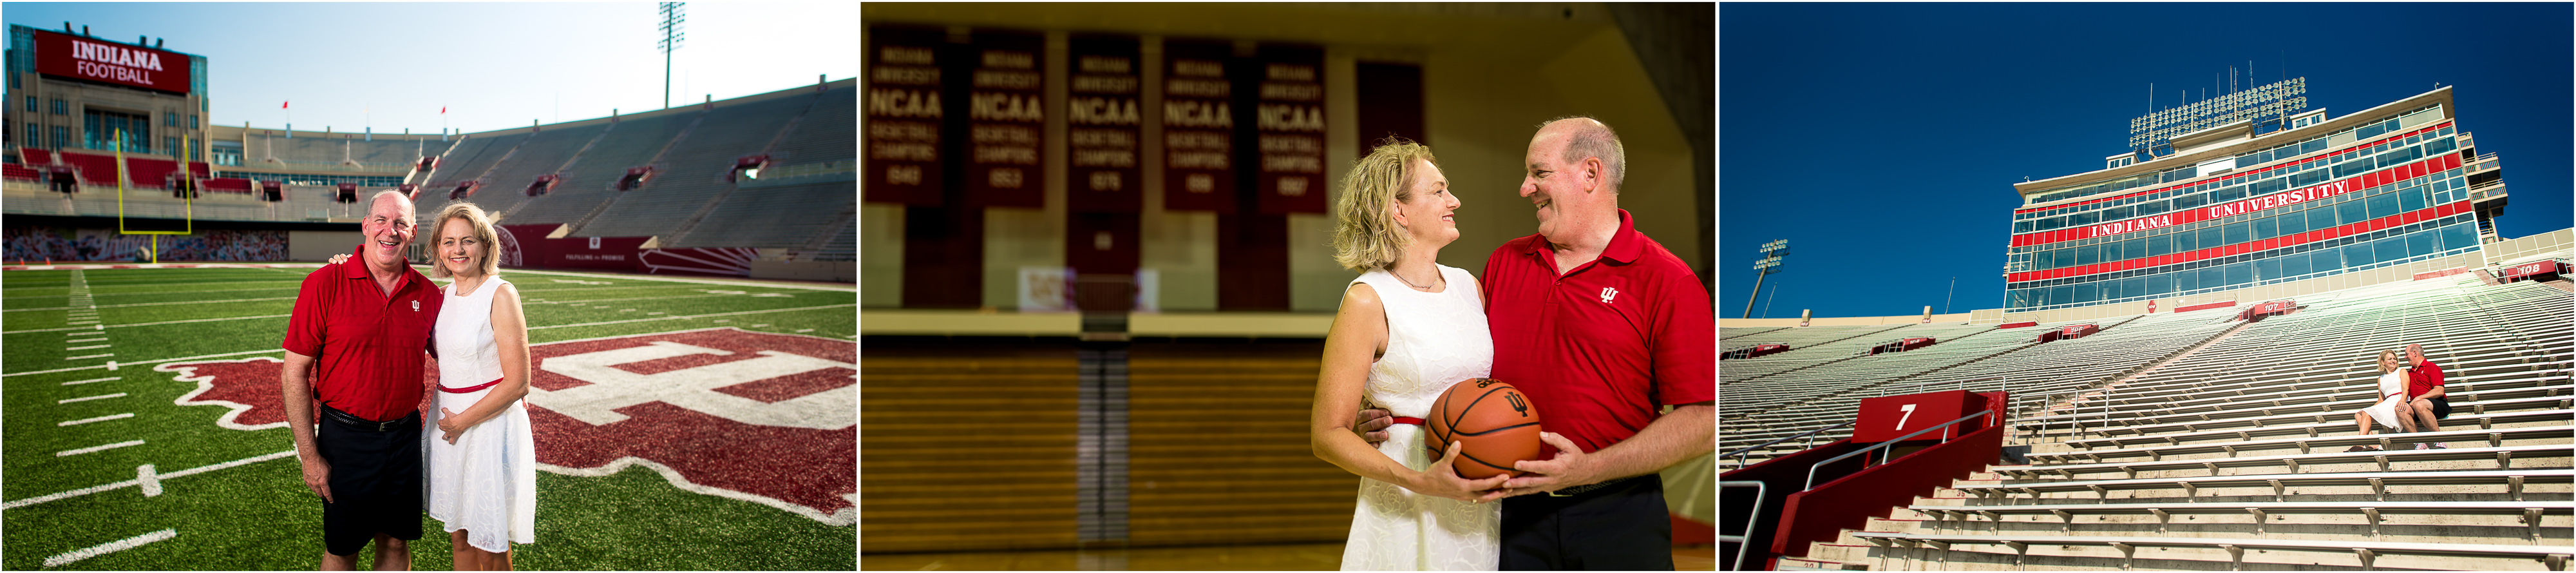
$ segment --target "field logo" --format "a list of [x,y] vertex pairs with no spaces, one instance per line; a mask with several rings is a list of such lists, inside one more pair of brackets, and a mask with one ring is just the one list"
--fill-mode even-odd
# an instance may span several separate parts
[[[539,469],[563,475],[604,477],[638,466],[653,470],[682,490],[759,503],[834,526],[855,524],[856,480],[856,347],[850,340],[714,329],[537,344],[530,348],[535,369],[527,402]],[[282,360],[263,356],[155,366],[198,387],[173,402],[180,405],[218,405],[230,410],[214,420],[219,427],[249,431],[287,427],[278,388]],[[424,387],[438,379],[434,366],[428,369]]]
[[279,386],[283,363],[279,358],[259,356],[234,360],[222,360],[181,364],[166,363],[153,367],[155,371],[176,373],[175,381],[196,383],[196,389],[174,400],[179,406],[210,405],[222,406],[230,410],[215,421],[218,426],[236,430],[260,430],[287,427]]

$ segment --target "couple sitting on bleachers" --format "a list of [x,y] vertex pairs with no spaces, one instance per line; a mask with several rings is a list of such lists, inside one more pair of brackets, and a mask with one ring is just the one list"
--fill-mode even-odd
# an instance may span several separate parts
[[[2446,398],[2441,367],[2425,359],[2420,344],[2409,344],[2405,349],[2409,365],[2401,365],[2394,351],[2382,351],[2377,359],[2381,374],[2377,387],[2382,400],[2354,414],[2361,436],[2372,434],[2372,421],[2405,433],[2424,431],[2440,431],[2439,420],[2447,417],[2452,410]],[[2415,449],[2447,449],[2447,442],[2416,443]],[[2347,452],[2380,451],[2376,446],[2353,446]]]

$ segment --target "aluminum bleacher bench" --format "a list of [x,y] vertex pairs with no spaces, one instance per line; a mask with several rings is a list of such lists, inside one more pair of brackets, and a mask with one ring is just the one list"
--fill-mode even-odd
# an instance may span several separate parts
[[2034,463],[2056,463],[2060,460],[2079,458],[2095,463],[2112,458],[2146,457],[2155,460],[2178,455],[2225,453],[2234,458],[2243,451],[2294,448],[2304,453],[2352,446],[2374,446],[2393,450],[2401,444],[2435,442],[2566,437],[2571,435],[2569,426],[2501,429],[2449,430],[2439,432],[2381,433],[2367,436],[2349,435],[2304,436],[2247,441],[2157,445],[2120,449],[2031,454]]
[[2007,515],[2053,515],[2061,519],[2061,531],[2070,531],[2076,515],[2153,515],[2159,518],[2158,533],[2164,533],[2172,515],[2183,514],[2216,515],[2248,515],[2254,518],[2255,533],[2263,534],[2267,514],[2320,514],[2364,516],[2371,524],[2374,539],[2380,534],[2379,526],[2382,515],[2519,515],[2529,528],[2531,539],[2537,544],[2542,515],[2576,515],[2576,501],[2526,502],[2499,501],[2327,502],[2199,502],[2186,500],[2163,502],[1990,505],[1969,506],[1915,505],[1908,508],[1929,515],[1943,516],[1941,521],[1965,521],[1969,515],[1980,515],[1997,524],[2000,532],[2001,517]]
[[[2121,462],[2040,466],[1996,467],[1995,471],[2016,479],[2034,479],[2046,475],[2062,476],[2071,479],[2078,474],[2124,472],[2133,480],[2138,472],[2204,469],[2217,476],[2220,467],[2288,468],[2288,473],[2296,474],[2301,464],[2378,463],[2385,472],[2393,463],[2410,462],[2495,459],[2499,469],[2510,469],[2512,457],[2567,457],[2571,452],[2564,443],[2554,444],[2413,450],[2401,449],[2381,451],[2333,452],[2187,460]],[[2557,438],[2566,438],[2569,428],[2559,426]]]
[[[2300,424],[2264,425],[2251,428],[2068,440],[2063,443],[2071,447],[2089,449],[2099,447],[2122,447],[2144,444],[2178,444],[2189,441],[2233,438],[2242,441],[2252,441],[2257,436],[2273,436],[2297,434],[2317,437],[2324,433],[2350,432],[2354,424],[2348,419]],[[2457,428],[2475,424],[2482,428],[2490,428],[2494,425],[2576,419],[2576,410],[2569,410],[2572,397],[2540,398],[2480,402],[2481,410],[2492,410],[2497,413],[2465,412],[2456,403],[2452,417],[2440,421],[2443,425]],[[2527,410],[2523,408],[2550,408],[2543,410]],[[2061,453],[2036,455],[2069,455]]]
[[1989,485],[1963,485],[1956,488],[1962,493],[1990,499],[2010,501],[2010,493],[2027,493],[2034,502],[2046,493],[2092,491],[2105,500],[2113,490],[2145,490],[2182,489],[2187,497],[2197,496],[2200,488],[2269,487],[2277,501],[2283,501],[2287,487],[2371,486],[2378,500],[2384,501],[2389,486],[2473,485],[2502,484],[2517,502],[2521,500],[2524,485],[2546,483],[2576,483],[2576,469],[2520,469],[2512,470],[2323,473],[2319,474],[2270,474],[2103,480],[2055,480]]
[[2377,555],[2441,555],[2538,559],[2554,570],[2564,570],[2568,556],[2576,555],[2576,550],[2565,546],[2370,542],[2326,540],[2193,538],[2188,537],[2064,536],[1856,532],[1854,536],[1881,547],[1916,547],[1926,545],[1945,550],[1955,544],[1982,544],[2007,546],[2024,556],[2031,545],[2080,545],[2112,547],[2133,560],[2136,547],[2191,547],[2224,549],[2233,556],[2232,561],[2241,567],[2244,549],[2253,549],[2334,552],[2353,552],[2367,569]]

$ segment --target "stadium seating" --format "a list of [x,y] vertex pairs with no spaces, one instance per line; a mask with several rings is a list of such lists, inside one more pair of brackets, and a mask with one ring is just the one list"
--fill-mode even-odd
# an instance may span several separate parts
[[[2018,405],[2013,444],[2030,448],[2026,465],[1993,465],[1830,541],[1789,550],[1779,567],[1964,570],[2052,569],[2393,568],[2475,570],[2564,570],[2570,554],[2576,471],[2568,469],[2576,430],[2576,331],[2565,281],[2489,285],[2471,273],[2300,296],[2296,312],[2244,323],[2226,308],[2108,320],[2094,337],[2039,344],[2029,342],[2046,327],[1979,332],[1922,350],[1876,357],[1849,357],[1850,349],[1923,328],[1724,329],[1722,348],[1797,338],[1834,339],[1803,358],[1786,354],[1722,363],[1721,451],[1848,420],[1858,397],[1915,392],[1910,382],[1967,380],[2010,373]],[[2376,400],[2376,352],[2418,342],[2444,370],[2452,414],[2435,429],[2358,435],[2352,413]],[[1754,461],[1799,450],[1794,441],[1747,456]],[[1738,365],[1784,358],[1792,361],[1740,375]]]
[[733,189],[725,179],[738,157],[760,153],[781,137],[784,128],[813,105],[815,99],[810,97],[780,97],[725,106],[721,105],[710,111],[657,163],[668,169],[640,188],[620,194],[606,208],[573,230],[572,236],[656,236],[673,234]]
[[636,118],[627,118],[611,125],[589,149],[581,152],[563,172],[564,179],[546,196],[522,200],[509,214],[511,224],[571,223],[587,216],[618,192],[612,187],[628,168],[648,165],[665,149],[671,146],[673,138],[698,118],[698,114],[665,114]]

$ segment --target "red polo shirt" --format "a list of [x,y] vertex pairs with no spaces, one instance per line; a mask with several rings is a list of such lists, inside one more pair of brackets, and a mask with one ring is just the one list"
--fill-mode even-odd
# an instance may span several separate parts
[[390,297],[381,290],[363,265],[365,246],[361,246],[349,262],[326,266],[308,275],[301,285],[282,346],[289,352],[317,358],[321,374],[312,382],[323,404],[365,419],[387,421],[402,418],[419,408],[424,378],[424,357],[443,297],[437,286],[406,265]]
[[1544,417],[1544,429],[1562,435],[1591,453],[1632,436],[1659,416],[1660,406],[1713,402],[1715,382],[1714,321],[1710,297],[1688,266],[1658,243],[1633,229],[1630,213],[1620,209],[1620,226],[1599,258],[1560,276],[1556,271],[1556,257],[1543,236],[1534,234],[1507,242],[1488,257],[1481,284],[1494,347],[1492,377],[1514,384],[1533,399]]
[[2439,365],[2427,359],[2420,365],[2410,370],[2408,396],[2412,398],[2430,392],[2433,387],[2444,385],[2444,375]]

